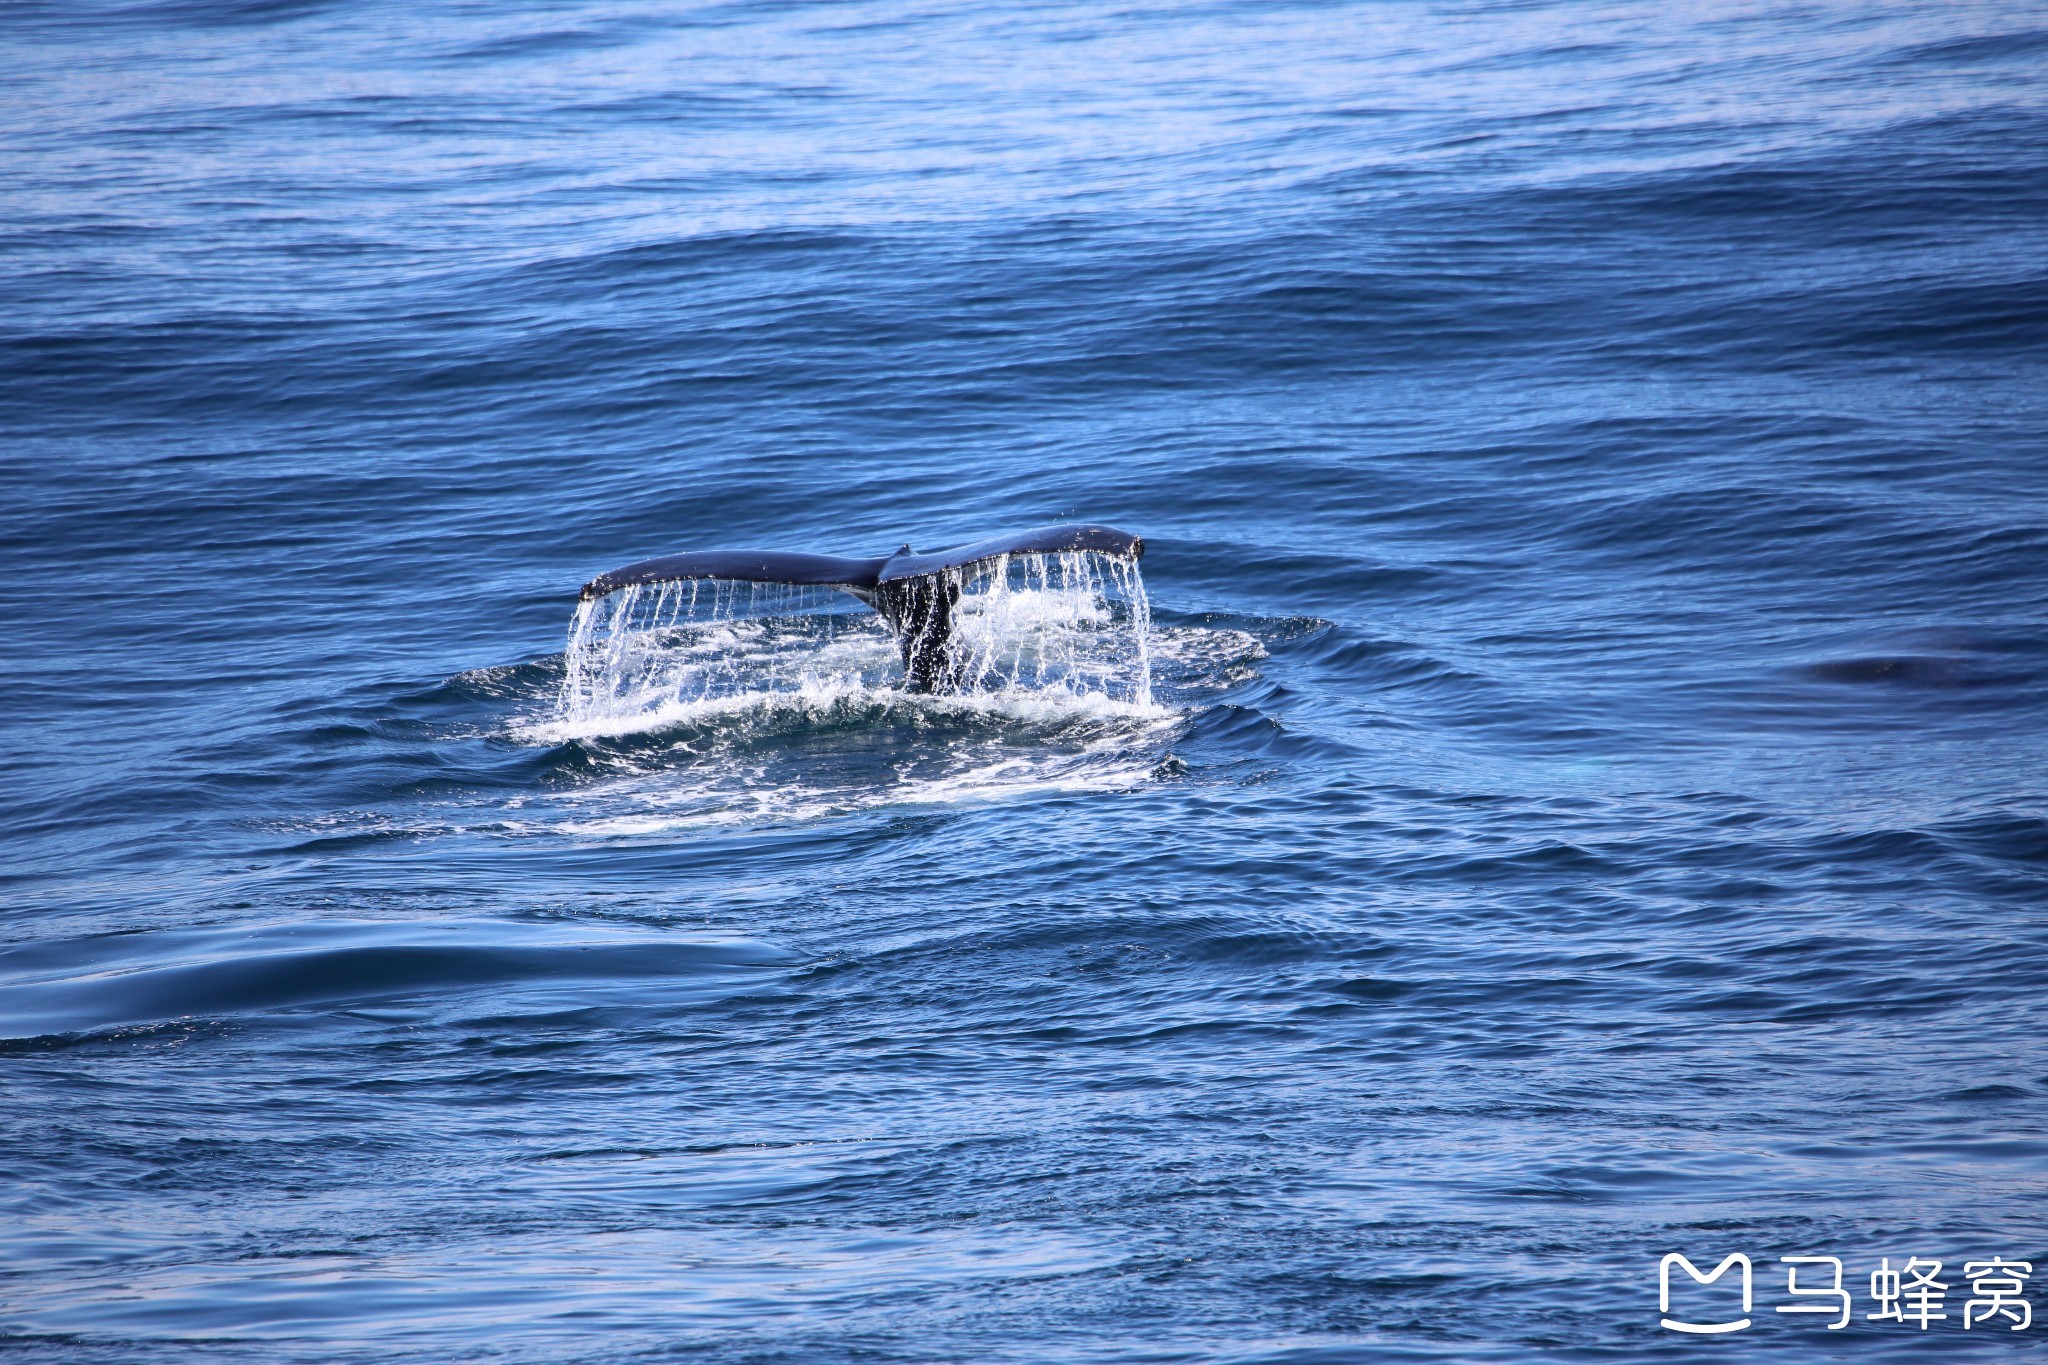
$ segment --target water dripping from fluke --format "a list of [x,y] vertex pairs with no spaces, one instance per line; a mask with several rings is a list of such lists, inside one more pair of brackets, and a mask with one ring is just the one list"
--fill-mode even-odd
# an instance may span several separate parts
[[940,709],[1057,710],[1147,714],[1153,711],[1150,607],[1138,566],[1143,541],[1111,527],[1079,525],[1044,528],[942,551],[857,559],[789,552],[722,551],[681,554],[647,560],[601,575],[584,586],[569,632],[552,737],[574,738],[706,720],[716,715],[793,705],[815,710],[852,702],[896,702],[911,696]]

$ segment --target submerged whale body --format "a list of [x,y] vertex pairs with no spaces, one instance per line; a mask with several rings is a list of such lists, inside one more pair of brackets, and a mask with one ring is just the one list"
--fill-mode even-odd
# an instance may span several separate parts
[[633,585],[705,579],[838,588],[856,597],[882,615],[897,638],[909,689],[921,692],[946,691],[954,682],[948,645],[952,634],[952,609],[960,596],[961,571],[1005,556],[1089,552],[1134,562],[1143,552],[1140,537],[1099,524],[1071,524],[1039,528],[934,552],[914,553],[908,545],[891,555],[864,559],[795,552],[757,551],[692,552],[646,559],[597,576],[584,585],[579,596],[585,602]]

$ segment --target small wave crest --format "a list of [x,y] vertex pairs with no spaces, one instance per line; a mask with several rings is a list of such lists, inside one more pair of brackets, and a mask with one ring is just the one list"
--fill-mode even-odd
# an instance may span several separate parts
[[16,1039],[283,1011],[342,1011],[381,1001],[410,998],[449,1004],[483,995],[523,994],[535,1007],[588,1002],[604,992],[672,1002],[722,992],[792,959],[768,944],[739,940],[691,940],[613,927],[600,931],[516,919],[426,922],[322,921],[289,925],[165,931],[52,941],[0,952],[0,983],[7,1004],[0,1011],[0,1039]]

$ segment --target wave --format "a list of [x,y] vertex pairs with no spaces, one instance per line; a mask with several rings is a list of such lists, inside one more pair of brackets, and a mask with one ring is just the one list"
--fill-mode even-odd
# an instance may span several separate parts
[[691,940],[662,934],[506,920],[418,922],[308,921],[284,925],[153,932],[50,941],[0,951],[0,1038],[15,1039],[314,1008],[328,1012],[379,1002],[427,998],[437,1002],[524,987],[568,988],[571,998],[587,1000],[593,991],[623,987],[676,1001],[717,993],[794,959],[778,947],[742,940]]

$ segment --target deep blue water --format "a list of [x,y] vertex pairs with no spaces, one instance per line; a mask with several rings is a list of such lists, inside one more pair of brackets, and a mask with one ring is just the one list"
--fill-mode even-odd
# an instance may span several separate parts
[[[2046,1331],[1960,1326],[1966,1259],[2030,1259],[2048,1304],[2048,55],[2048,25],[2032,4],[723,4],[17,0],[0,11],[0,829],[0,1354],[31,1361],[1219,1361],[2013,1358]],[[874,555],[1069,518],[1139,531],[1158,641],[1156,710],[943,706],[877,688],[587,733],[551,726],[578,584],[642,555],[736,545]],[[1658,1327],[1658,1258],[1755,1258],[1757,1321],[1714,1348]],[[1951,1317],[1929,1329],[1866,1320],[1870,1269],[1941,1258]],[[1782,1316],[1785,1255],[1841,1256],[1857,1321]]]

